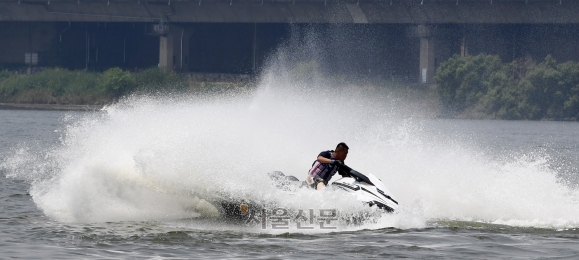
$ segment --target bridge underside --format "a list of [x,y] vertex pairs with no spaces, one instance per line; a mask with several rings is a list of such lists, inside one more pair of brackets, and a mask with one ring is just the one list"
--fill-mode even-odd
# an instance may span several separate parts
[[367,75],[398,79],[403,78],[428,84],[433,83],[434,72],[438,65],[454,54],[471,55],[482,53],[499,55],[505,61],[528,57],[538,61],[551,54],[560,61],[579,60],[579,2],[566,0],[403,0],[350,1],[342,0],[289,1],[217,0],[109,1],[13,0],[0,3],[0,67],[24,67],[32,65],[26,54],[34,54],[39,57],[34,66],[58,66],[74,69],[88,69],[101,70],[112,67],[136,69],[158,66],[180,71],[195,72],[256,74],[266,65],[267,60],[286,42],[300,47],[289,51],[312,52],[304,55],[302,59],[315,59],[326,72],[337,74]]
[[128,0],[5,0],[0,2],[0,21],[53,21],[76,22],[155,22],[159,21],[189,23],[372,23],[425,24],[453,23],[460,24],[485,23],[506,24],[579,23],[579,2],[567,0],[414,0],[262,0]]

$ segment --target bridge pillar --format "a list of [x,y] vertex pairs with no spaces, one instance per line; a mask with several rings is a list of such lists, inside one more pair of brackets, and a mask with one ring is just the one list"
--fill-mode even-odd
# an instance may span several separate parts
[[170,32],[168,34],[160,36],[159,55],[159,67],[162,68],[173,70],[174,66],[173,61],[173,51],[174,47],[173,42],[173,36]]
[[160,35],[159,66],[161,68],[165,68],[175,70],[187,71],[189,66],[189,39],[193,32],[191,29],[173,25],[168,29],[164,34]]
[[435,41],[432,36],[432,29],[424,25],[419,25],[416,29],[416,36],[420,38],[420,59],[419,66],[420,70],[419,77],[419,82],[423,84],[434,84],[435,62]]
[[427,84],[434,84],[435,60],[435,55],[434,40],[430,38],[420,38],[420,83]]
[[424,25],[419,25],[414,27],[409,28],[409,36],[412,37],[419,38],[420,42],[420,52],[419,71],[419,75],[418,79],[420,83],[425,84],[434,84],[435,62],[435,40],[432,34],[433,29],[428,26]]

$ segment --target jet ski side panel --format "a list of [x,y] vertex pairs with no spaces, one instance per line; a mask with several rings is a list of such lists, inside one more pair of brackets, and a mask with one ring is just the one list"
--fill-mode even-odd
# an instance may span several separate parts
[[[367,203],[371,206],[375,205],[386,210],[386,211],[391,212],[398,208],[397,202],[388,195],[383,192],[379,191],[376,186],[363,181],[359,181],[353,178],[349,177],[344,177],[333,182],[332,184],[342,189],[355,196],[359,200],[363,202]],[[384,185],[380,182],[384,188]]]

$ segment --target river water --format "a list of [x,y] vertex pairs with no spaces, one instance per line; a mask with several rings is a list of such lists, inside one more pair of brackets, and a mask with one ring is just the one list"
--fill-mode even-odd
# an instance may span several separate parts
[[[435,119],[409,102],[380,91],[356,88],[328,89],[273,89],[265,84],[259,90],[186,97],[133,97],[97,112],[72,112],[0,110],[0,258],[50,258],[69,259],[116,258],[219,258],[300,258],[317,259],[340,258],[530,258],[579,258],[579,124],[575,122],[486,121]],[[342,140],[351,147],[346,163],[361,172],[372,172],[384,181],[401,204],[395,214],[383,214],[369,209],[352,199],[329,189],[318,191],[304,190],[290,196],[270,186],[263,174],[277,169],[302,179],[320,151],[334,148]],[[352,223],[339,218],[329,224],[335,229],[323,229],[316,223],[309,229],[299,229],[292,220],[286,230],[243,220],[230,220],[221,216],[210,200],[216,195],[264,201],[295,211],[333,209],[341,216],[351,216],[365,210],[362,222]]]

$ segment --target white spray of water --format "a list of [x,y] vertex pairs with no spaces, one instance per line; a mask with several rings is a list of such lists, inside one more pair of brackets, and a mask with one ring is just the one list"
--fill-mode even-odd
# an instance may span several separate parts
[[172,220],[197,217],[218,218],[218,205],[211,204],[215,194],[272,202],[293,209],[334,208],[349,214],[364,207],[352,198],[330,191],[303,190],[291,196],[278,192],[265,177],[265,173],[278,170],[303,180],[312,162],[320,151],[334,148],[338,142],[345,141],[351,148],[346,163],[361,172],[370,172],[381,178],[398,198],[400,209],[396,214],[384,216],[361,228],[423,228],[432,222],[449,220],[476,221],[517,226],[552,227],[579,227],[578,192],[560,184],[541,156],[530,158],[523,156],[497,162],[465,144],[453,140],[452,136],[434,135],[424,129],[425,112],[412,108],[421,106],[398,97],[387,90],[361,86],[336,85],[328,86],[327,82],[302,80],[298,81],[284,73],[285,68],[273,67],[265,72],[257,89],[219,94],[178,97],[131,97],[98,113],[63,119],[62,144],[37,153],[23,146],[1,164],[9,176],[28,179],[32,184],[30,192],[36,204],[50,218],[65,222],[96,222],[134,220]]
[[405,110],[395,109],[404,105],[380,91],[353,87],[297,87],[281,83],[273,77],[265,78],[260,89],[236,94],[178,98],[134,97],[98,113],[64,120],[62,144],[36,155],[22,148],[2,164],[12,176],[26,177],[32,181],[31,194],[36,204],[51,218],[66,222],[94,222],[132,220],[168,220],[203,216],[217,218],[217,207],[209,203],[213,194],[226,190],[231,196],[274,201],[286,207],[297,209],[334,207],[345,213],[361,209],[355,200],[330,192],[302,191],[291,197],[281,195],[266,181],[265,173],[277,170],[303,179],[318,151],[332,148],[337,142],[346,141],[351,148],[347,163],[362,172],[372,172],[384,181],[398,197],[401,207],[397,214],[385,216],[364,228],[394,227],[414,228],[427,226],[430,221],[449,220],[478,221],[519,226],[558,227],[575,227],[579,224],[576,192],[559,183],[555,176],[540,159],[516,158],[509,162],[496,162],[447,137],[434,138],[424,131],[421,119],[406,118]]

